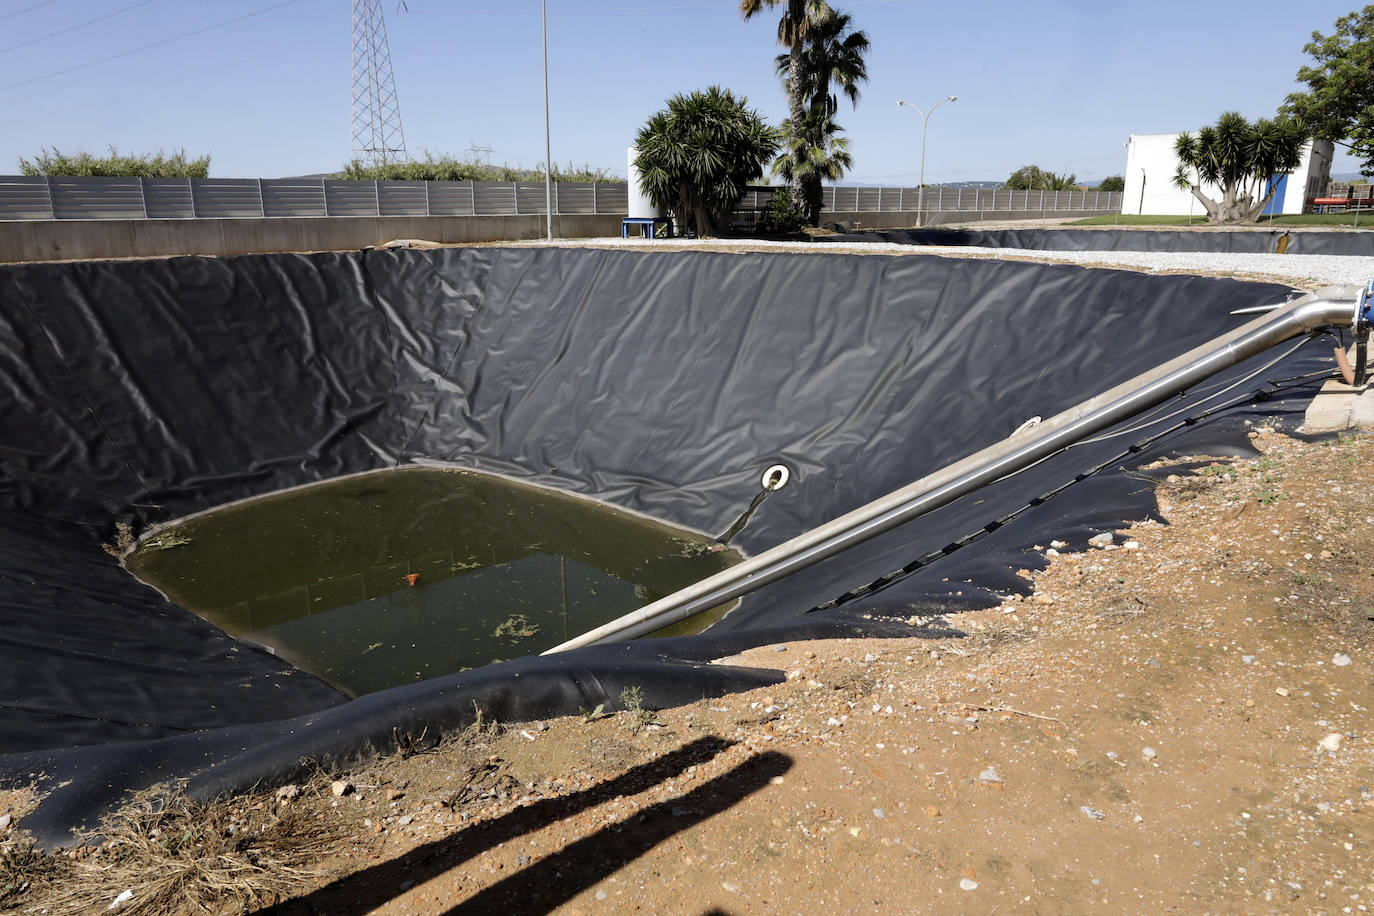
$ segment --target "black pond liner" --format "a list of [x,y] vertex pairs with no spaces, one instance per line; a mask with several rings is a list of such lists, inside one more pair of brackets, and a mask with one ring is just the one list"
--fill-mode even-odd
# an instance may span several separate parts
[[1031,228],[988,230],[931,228],[851,231],[814,239],[825,242],[878,242],[930,246],[960,246],[1057,251],[1115,251],[1237,253],[1276,253],[1282,238],[1288,238],[1284,253],[1357,256],[1374,256],[1374,230],[1257,229],[1245,230],[1194,230],[1086,228]]
[[[988,603],[1026,585],[1012,571],[1039,563],[1030,546],[1057,537],[1080,545],[1089,534],[1153,515],[1151,480],[1130,469],[1164,453],[1244,453],[1244,416],[1285,417],[1303,406],[1317,383],[1281,380],[1331,369],[1330,340],[1299,344],[1283,361],[1264,355],[1101,437],[748,596],[738,609],[700,636],[616,644],[485,667],[351,700],[254,646],[237,642],[133,580],[102,548],[119,520],[140,527],[259,493],[417,460],[451,462],[568,489],[705,531],[723,531],[757,492],[762,469],[781,461],[793,480],[764,503],[735,543],[755,553],[1005,437],[1031,416],[1047,417],[1238,325],[1230,309],[1284,300],[1283,286],[970,259],[480,248],[19,265],[0,269],[0,375],[9,394],[0,439],[0,784],[37,783],[52,794],[24,822],[45,845],[59,845],[137,787],[182,778],[196,797],[301,778],[304,757],[340,767],[395,748],[394,733],[437,736],[468,724],[475,704],[496,720],[521,721],[618,703],[623,687],[642,686],[646,704],[662,707],[777,682],[778,672],[709,664],[748,646],[819,636],[953,635],[940,613]],[[1196,420],[1233,400],[1252,405]]]

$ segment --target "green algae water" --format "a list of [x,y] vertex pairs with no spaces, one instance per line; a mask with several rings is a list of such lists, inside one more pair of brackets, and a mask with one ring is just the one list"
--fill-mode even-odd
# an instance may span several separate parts
[[[157,531],[125,559],[131,573],[232,635],[260,644],[352,696],[539,652],[738,562],[740,556],[706,539],[588,499],[466,470],[414,468],[365,474],[269,495],[204,513]],[[685,622],[672,632],[692,632],[724,614],[728,605]]]

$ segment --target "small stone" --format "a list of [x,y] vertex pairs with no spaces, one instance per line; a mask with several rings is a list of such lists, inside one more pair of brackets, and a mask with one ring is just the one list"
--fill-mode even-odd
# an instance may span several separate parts
[[1248,665],[1253,664],[1257,657],[1253,655],[1243,655],[1242,658],[1243,663]]
[[1056,557],[1060,555],[1059,551],[1054,548],[1050,548],[1045,551],[1045,557]]
[[963,890],[968,891],[976,890],[979,886],[977,882],[969,878],[962,878],[959,883],[959,887]]
[[816,657],[816,653],[813,651],[808,651],[804,654],[804,658],[809,659],[813,659]]
[[1033,598],[1034,603],[1042,605],[1048,605],[1053,604],[1055,599],[1051,596],[1045,593],[1037,593]]
[[925,813],[928,818],[938,818],[941,813],[939,807],[932,805],[927,805],[925,808]]
[[122,892],[114,898],[112,902],[107,908],[107,910],[114,910],[119,908],[133,899],[134,895],[132,890],[129,889]]
[[1050,543],[1050,547],[1057,550],[1061,550],[1067,546],[1066,542],[1059,540],[1052,540]]
[[1108,532],[1103,532],[1088,538],[1088,544],[1092,546],[1104,547],[1113,543],[1114,537],[1112,533]]
[[1138,814],[1133,817],[1133,823],[1139,824],[1144,822],[1144,817]]
[[13,817],[11,813],[0,815],[0,830],[7,830],[11,825],[13,821]]
[[1142,754],[1146,759],[1153,760],[1158,756],[1156,750],[1148,746],[1142,749]]
[[1123,549],[1130,550],[1137,550],[1140,546],[1138,541],[1132,540],[1128,540],[1122,544]]
[[408,814],[399,818],[397,822],[399,826],[407,826],[414,821],[414,815]]
[[275,793],[275,797],[278,802],[290,801],[299,797],[301,793],[300,786],[293,784],[279,787]]
[[346,780],[337,780],[331,783],[331,792],[334,797],[341,797],[347,795],[354,790],[354,786]]
[[1278,687],[1274,691],[1278,696],[1285,697],[1289,696],[1289,692],[1286,688]]
[[1099,810],[1086,805],[1080,806],[1080,811],[1089,817],[1096,820],[1105,820],[1105,814]]
[[594,896],[597,901],[604,901],[607,897],[607,892],[603,889],[598,889]]
[[1344,667],[1350,665],[1352,660],[1349,656],[1342,653],[1337,653],[1332,660],[1332,664],[1338,667]]
[[876,661],[879,657],[872,653],[866,653],[863,659],[864,662],[869,662]]
[[786,645],[780,644],[774,647],[774,652],[784,652],[788,650]]
[[1321,748],[1329,752],[1334,753],[1339,750],[1343,740],[1343,736],[1339,733],[1330,733],[1318,742]]
[[1002,783],[1003,781],[994,766],[989,766],[978,775],[981,782],[988,783]]
[[514,863],[518,867],[522,867],[529,864],[532,860],[530,856],[522,853],[521,855],[517,856]]
[[386,799],[390,801],[398,800],[405,797],[406,793],[402,790],[395,788],[389,788],[386,793]]
[[1246,708],[1254,708],[1256,704],[1255,700],[1247,698],[1244,704]]
[[1333,556],[1332,551],[1324,549],[1319,552],[1319,557],[1322,559],[1331,559]]
[[885,819],[885,811],[881,808],[874,808],[873,813],[874,817],[878,819]]

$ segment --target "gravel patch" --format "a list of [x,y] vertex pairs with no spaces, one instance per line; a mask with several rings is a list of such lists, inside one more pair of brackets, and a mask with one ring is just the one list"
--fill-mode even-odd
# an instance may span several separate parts
[[1123,268],[1154,273],[1176,273],[1272,280],[1302,286],[1366,284],[1374,275],[1374,257],[1320,255],[1192,252],[1050,251],[1037,249],[983,248],[964,246],[915,246],[892,243],[812,242],[727,239],[691,239],[653,240],[608,238],[500,243],[517,247],[538,246],[618,248],[648,252],[700,250],[736,253],[789,251],[798,252],[913,256],[928,255],[1075,264],[1087,267]]

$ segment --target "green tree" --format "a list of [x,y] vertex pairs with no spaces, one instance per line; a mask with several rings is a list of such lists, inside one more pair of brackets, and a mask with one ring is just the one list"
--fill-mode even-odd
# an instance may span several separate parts
[[672,96],[665,109],[654,114],[637,134],[635,144],[639,152],[635,163],[642,176],[643,188],[655,205],[671,210],[679,222],[703,236],[719,234],[726,227],[729,214],[746,190],[748,182],[762,178],[764,164],[776,155],[781,139],[780,130],[767,124],[757,112],[747,107],[747,99],[713,85],[706,90]]
[[122,154],[112,145],[107,156],[99,157],[83,151],[75,154],[64,154],[55,147],[43,150],[31,161],[20,157],[18,164],[21,174],[31,176],[118,177],[157,178],[165,177],[182,178],[205,178],[208,174],[210,155],[188,160],[184,148],[168,155],[161,150],[154,153]]
[[773,163],[772,170],[790,184],[800,183],[805,190],[805,197],[802,208],[810,225],[818,226],[822,203],[822,181],[837,181],[852,164],[847,139],[838,136],[842,129],[821,110],[810,110],[806,116],[800,130],[794,130],[788,121],[782,125],[783,151]]
[[1095,190],[1106,192],[1123,192],[1125,188],[1124,176],[1114,175],[1103,179],[1099,184]]
[[[778,24],[778,43],[786,48],[789,62],[786,92],[790,122],[798,125],[805,118],[806,95],[803,77],[803,44],[813,15],[829,9],[824,0],[740,0],[738,8],[746,21],[765,11],[782,5],[783,13]],[[791,193],[799,205],[805,196],[798,177],[793,184]]]
[[[1252,124],[1236,111],[1223,113],[1215,126],[1204,127],[1196,134],[1182,133],[1175,144],[1175,153],[1180,163],[1174,179],[1175,187],[1192,192],[1207,210],[1209,223],[1254,221],[1272,199],[1277,189],[1277,182],[1261,197],[1261,188],[1272,176],[1294,170],[1300,164],[1302,150],[1308,134],[1300,123],[1289,118],[1259,119]],[[1221,189],[1221,200],[1213,200],[1202,193],[1200,188],[1205,182]]]
[[1027,165],[1013,172],[1005,184],[1006,188],[1012,190],[1036,190],[1053,191],[1072,190],[1076,188],[1077,176],[1072,174],[1061,175],[1043,170],[1035,165]]
[[1315,65],[1299,68],[1297,80],[1307,84],[1309,91],[1289,94],[1281,111],[1300,122],[1311,136],[1338,142],[1345,141],[1353,153],[1363,160],[1361,171],[1365,176],[1374,176],[1374,5],[1368,5],[1362,10],[1337,19],[1334,32],[1329,36],[1314,31],[1304,51],[1315,60]]
[[[792,159],[789,164],[775,163],[774,172],[801,189],[800,201],[812,226],[819,225],[822,202],[822,180],[839,180],[851,163],[847,142],[836,135],[842,130],[833,120],[838,110],[837,88],[856,106],[860,93],[859,84],[868,80],[864,57],[870,43],[864,32],[854,30],[848,14],[823,6],[807,12],[810,21],[803,40],[801,84],[807,101],[805,117],[798,123],[789,118],[783,125],[785,140],[783,157]],[[790,75],[791,55],[778,55],[774,62],[778,75],[785,79]]]

